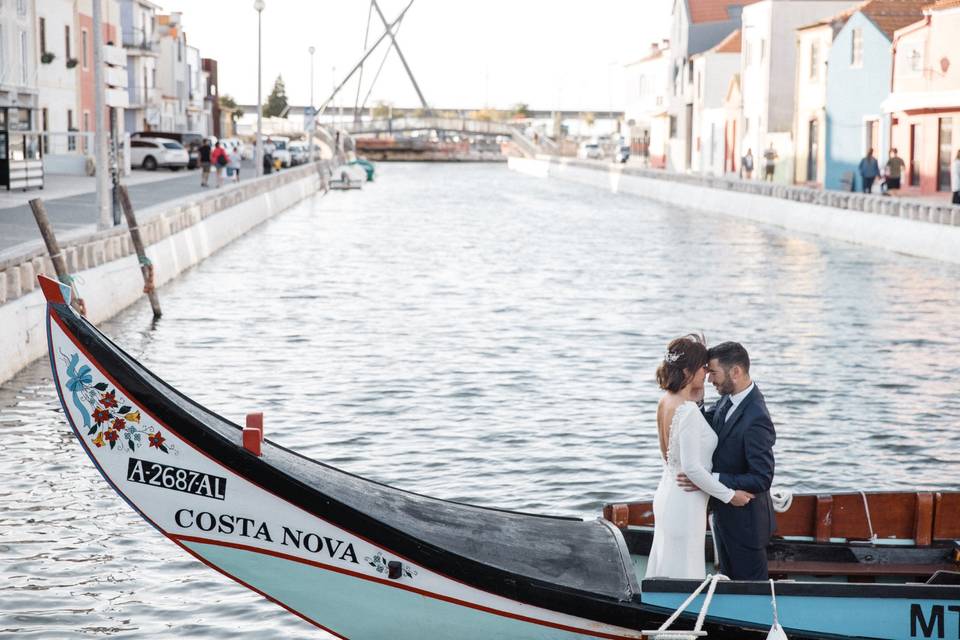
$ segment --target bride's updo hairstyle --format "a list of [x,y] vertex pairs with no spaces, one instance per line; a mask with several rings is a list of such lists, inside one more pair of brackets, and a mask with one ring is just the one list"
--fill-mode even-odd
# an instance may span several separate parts
[[673,340],[669,344],[663,359],[656,372],[657,381],[661,389],[674,393],[678,392],[691,381],[695,373],[701,368],[708,363],[708,351],[703,335],[690,334]]

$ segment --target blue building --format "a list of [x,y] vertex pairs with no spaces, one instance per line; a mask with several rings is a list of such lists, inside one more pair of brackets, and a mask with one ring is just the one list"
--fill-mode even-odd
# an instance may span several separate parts
[[891,92],[892,42],[894,31],[922,19],[922,7],[929,4],[929,0],[873,0],[864,3],[849,18],[834,39],[827,58],[825,121],[825,188],[837,190],[848,190],[861,188],[857,167],[868,149],[872,148],[882,170],[889,155],[890,143],[890,121],[882,114],[881,104]]

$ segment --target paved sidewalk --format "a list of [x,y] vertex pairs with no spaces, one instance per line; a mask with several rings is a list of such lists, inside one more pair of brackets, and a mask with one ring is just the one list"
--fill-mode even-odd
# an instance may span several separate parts
[[[9,193],[6,199],[0,198],[0,255],[12,250],[19,244],[40,242],[40,236],[33,215],[27,203],[32,198],[43,198],[49,218],[56,233],[61,234],[97,224],[95,184],[93,178],[78,176],[53,176],[45,189]],[[212,190],[216,177],[211,173],[209,188],[200,187],[200,170],[172,172],[160,170],[155,172],[134,171],[130,178],[122,181],[127,186],[134,209],[138,211],[161,203],[197,193]],[[247,180],[254,178],[253,161],[244,161],[241,171],[241,178]],[[6,201],[13,205],[3,208]]]

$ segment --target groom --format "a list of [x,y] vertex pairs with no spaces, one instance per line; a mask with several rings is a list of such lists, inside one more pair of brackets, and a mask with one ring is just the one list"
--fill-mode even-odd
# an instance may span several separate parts
[[[724,342],[709,349],[708,378],[721,396],[720,400],[703,414],[719,437],[713,457],[713,474],[720,482],[734,490],[743,490],[754,495],[754,499],[741,508],[710,498],[710,506],[713,511],[713,531],[719,553],[720,572],[735,580],[768,580],[766,547],[776,527],[774,511],[769,492],[773,480],[775,464],[773,450],[776,433],[762,394],[749,375],[750,362],[747,351],[738,342]],[[688,491],[699,490],[681,473],[677,482]]]

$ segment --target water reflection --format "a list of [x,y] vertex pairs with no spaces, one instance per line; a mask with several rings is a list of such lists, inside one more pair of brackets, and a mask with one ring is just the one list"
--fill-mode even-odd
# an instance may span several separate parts
[[[678,210],[585,187],[524,177],[497,166],[385,165],[379,182],[366,190],[313,199],[266,224],[161,290],[165,317],[153,327],[148,304],[140,303],[103,327],[121,345],[186,394],[239,422],[248,411],[265,411],[268,435],[280,443],[362,475],[440,497],[532,511],[595,516],[602,502],[651,494],[660,470],[653,416],[657,394],[652,375],[668,338],[701,329],[712,342],[732,338],[746,343],[779,431],[777,484],[794,489],[956,488],[960,482],[960,409],[956,401],[960,368],[960,268],[780,231],[737,220]],[[49,381],[47,363],[40,362],[0,389],[0,428],[5,436],[4,464],[0,466],[1,633],[61,638],[85,635],[211,637],[249,633],[264,638],[317,637],[312,628],[193,561],[132,514],[98,476],[69,435]]]

